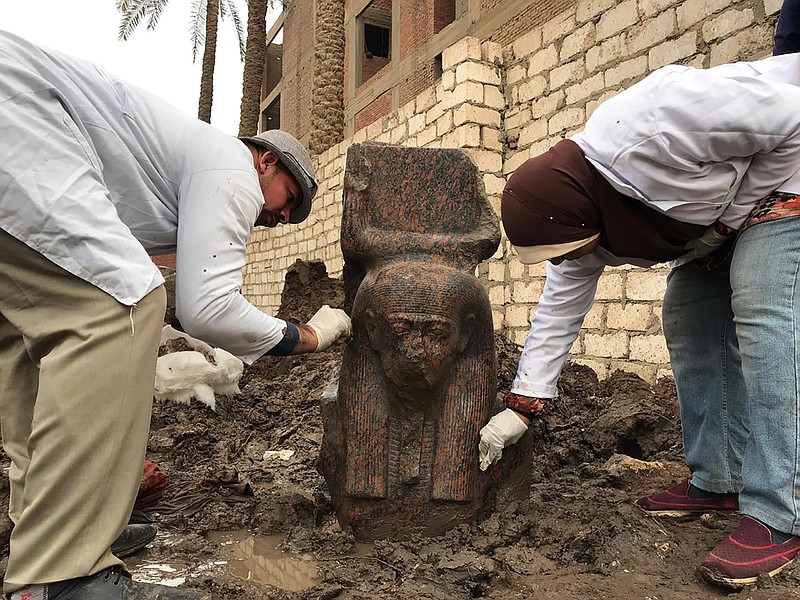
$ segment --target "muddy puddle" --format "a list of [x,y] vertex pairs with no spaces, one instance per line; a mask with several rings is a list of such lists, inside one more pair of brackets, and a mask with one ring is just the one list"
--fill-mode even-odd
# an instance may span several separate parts
[[[355,543],[351,554],[336,557],[314,556],[309,553],[294,553],[282,549],[286,543],[286,537],[282,535],[257,536],[244,530],[210,532],[204,537],[216,550],[217,558],[198,565],[193,565],[182,560],[168,561],[148,559],[147,552],[127,560],[127,566],[135,580],[145,582],[177,587],[205,575],[225,575],[252,583],[294,592],[309,589],[321,583],[321,571],[329,561],[370,556],[373,544]],[[182,546],[186,540],[186,536],[177,533],[161,532],[152,545],[161,547]]]

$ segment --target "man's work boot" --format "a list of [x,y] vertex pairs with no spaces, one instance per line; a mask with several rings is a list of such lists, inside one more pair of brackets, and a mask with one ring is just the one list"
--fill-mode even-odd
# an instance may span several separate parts
[[134,582],[128,572],[118,565],[89,576],[51,584],[28,586],[12,594],[9,600],[19,600],[23,598],[27,600],[212,600],[211,596],[204,592],[187,588],[176,588],[153,584]]
[[111,548],[112,553],[119,558],[123,558],[131,555],[141,550],[156,537],[157,527],[153,524],[129,524],[124,529],[118,538],[112,543]]

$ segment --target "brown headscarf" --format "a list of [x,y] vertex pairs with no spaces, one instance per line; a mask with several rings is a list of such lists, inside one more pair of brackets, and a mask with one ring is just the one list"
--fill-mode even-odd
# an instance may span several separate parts
[[640,258],[660,262],[671,260],[683,254],[685,243],[701,236],[708,226],[684,223],[671,218],[636,199],[621,194],[588,162],[579,147],[570,140],[562,140],[547,152],[537,157],[529,159],[512,174],[505,187],[501,204],[501,216],[508,239],[514,246],[533,246],[569,242],[587,238],[599,232],[600,245],[617,257]]

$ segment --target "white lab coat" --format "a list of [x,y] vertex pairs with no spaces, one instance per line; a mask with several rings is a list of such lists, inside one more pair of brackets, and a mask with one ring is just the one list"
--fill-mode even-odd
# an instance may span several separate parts
[[149,256],[177,252],[176,312],[187,332],[252,363],[281,340],[285,322],[262,313],[241,296],[242,270],[246,261],[246,244],[264,201],[250,152],[241,141],[183,113],[159,99],[106,73],[102,67],[33,45],[16,36],[0,31],[0,227],[66,270],[100,288],[128,307],[164,282]]
[[[599,172],[621,193],[633,197],[679,221],[710,226],[717,220],[733,228],[738,228],[758,201],[776,189],[800,194],[800,54],[790,54],[749,63],[736,63],[705,70],[673,65],[659,69],[640,82],[603,103],[590,117],[584,130],[572,138]],[[654,262],[614,256],[600,247],[590,255],[555,266],[548,262],[546,283],[523,351],[512,392],[545,398],[557,396],[556,384],[566,357],[594,300],[598,280],[605,267],[627,264],[648,267]]]

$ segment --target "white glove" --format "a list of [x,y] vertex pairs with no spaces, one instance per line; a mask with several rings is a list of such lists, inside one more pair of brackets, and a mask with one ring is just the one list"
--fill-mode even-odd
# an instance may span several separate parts
[[309,327],[314,330],[318,340],[318,344],[315,352],[323,351],[328,348],[340,337],[344,335],[350,335],[352,331],[351,319],[342,309],[334,309],[327,305],[323,305],[312,317],[306,324]]
[[480,468],[483,472],[492,464],[500,460],[504,448],[514,444],[524,435],[528,428],[519,416],[512,409],[507,409],[495,415],[480,431],[479,454]]
[[680,258],[689,259],[695,259],[707,256],[720,247],[735,233],[735,230],[728,228],[724,225],[715,223],[709,226],[699,238],[690,241],[684,246],[685,254]]

